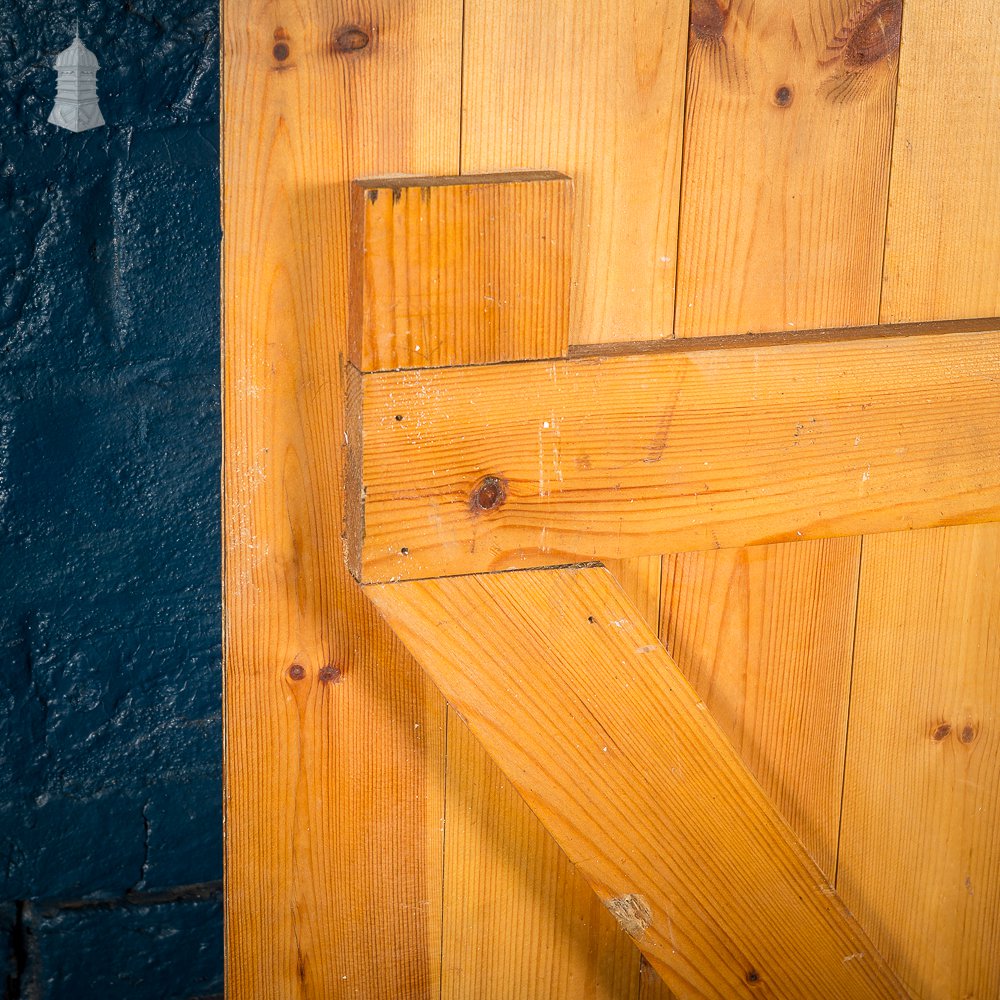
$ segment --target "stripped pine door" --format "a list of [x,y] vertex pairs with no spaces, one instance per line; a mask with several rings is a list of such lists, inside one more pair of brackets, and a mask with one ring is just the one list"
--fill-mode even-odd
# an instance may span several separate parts
[[[365,307],[350,277],[352,180],[393,173],[447,175],[516,170],[558,171],[573,182],[572,226],[552,231],[540,260],[569,266],[517,310],[470,313],[476,281],[517,283],[521,269],[462,271],[472,296],[433,299],[461,307],[436,335],[446,364],[556,357],[582,346],[995,316],[1000,310],[1000,244],[989,216],[1000,186],[994,142],[1000,111],[996,66],[1000,30],[985,3],[900,5],[897,0],[636,0],[578,4],[563,0],[415,0],[405,3],[223,0],[224,66],[225,529],[227,988],[230,997],[666,998],[671,994],[628,937],[637,925],[597,898],[592,859],[575,853],[542,797],[533,803],[548,830],[516,791],[524,778],[501,770],[375,612],[344,564],[343,454],[350,310]],[[911,995],[929,1000],[993,996],[1000,987],[1000,752],[997,745],[998,526],[985,524],[675,553],[606,561],[750,769]],[[816,984],[796,981],[793,957],[774,976],[748,962],[738,983],[706,966],[672,978],[676,996],[818,996]],[[436,263],[419,244],[391,264],[404,289],[412,267]],[[920,420],[954,409],[957,422],[974,423],[960,386]],[[389,352],[416,345],[405,323],[385,328]],[[483,331],[511,317],[498,355]],[[543,197],[519,219],[554,219]],[[725,893],[681,905],[725,909]],[[373,370],[408,363],[374,354]],[[959,372],[946,353],[936,363],[944,376]],[[458,226],[457,202],[438,218]],[[796,449],[818,441],[803,425]],[[955,462],[954,448],[926,460]],[[876,403],[871,427],[886,426]],[[843,956],[856,964],[867,944]]]

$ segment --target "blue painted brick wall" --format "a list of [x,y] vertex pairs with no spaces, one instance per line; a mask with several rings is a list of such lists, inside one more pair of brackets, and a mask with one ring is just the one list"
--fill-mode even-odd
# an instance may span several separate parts
[[[220,592],[219,587],[218,29],[216,4],[207,0],[8,0],[0,6],[0,926],[8,937],[7,997],[189,998],[221,992]],[[46,123],[55,89],[54,55],[70,42],[75,22],[102,64],[97,81],[107,127],[75,135]]]

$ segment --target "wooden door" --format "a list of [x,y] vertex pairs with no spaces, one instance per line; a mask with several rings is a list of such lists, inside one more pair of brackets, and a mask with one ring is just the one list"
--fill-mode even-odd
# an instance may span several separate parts
[[[418,0],[378,4],[224,0],[225,522],[227,989],[232,997],[659,997],[671,995],[631,939],[667,977],[674,996],[995,996],[1000,990],[997,697],[1000,596],[997,383],[1000,239],[991,208],[1000,196],[998,27],[986,4],[713,0],[577,4],[564,0]],[[426,361],[400,327],[350,375],[348,326],[363,329],[365,283],[348,275],[365,209],[402,229],[411,191],[417,220],[438,219],[447,239],[402,243],[404,276],[460,274],[433,302],[446,354]],[[512,170],[557,171],[573,183],[534,173],[473,206],[465,242],[454,240],[462,194],[424,185],[390,180],[351,192],[354,179],[397,173],[458,176]],[[493,434],[484,459],[448,456],[453,480],[441,484],[430,437],[457,412]],[[490,341],[460,292],[484,281],[523,290],[501,341]],[[474,266],[448,272],[446,257],[500,217],[518,221]],[[363,420],[366,569],[344,455]],[[756,935],[754,885],[778,872],[788,904]],[[635,756],[673,741],[689,769],[683,787]],[[589,719],[649,742],[596,742],[581,756]],[[390,464],[419,412],[428,437],[400,469]],[[654,471],[680,462],[687,477],[665,506]],[[603,473],[628,457],[637,473],[621,483]],[[602,559],[624,590],[599,569],[547,567]],[[450,697],[451,707],[406,650],[411,648]],[[578,667],[624,662],[628,675]],[[452,526],[435,522],[452,493]],[[675,664],[693,686],[667,684]]]

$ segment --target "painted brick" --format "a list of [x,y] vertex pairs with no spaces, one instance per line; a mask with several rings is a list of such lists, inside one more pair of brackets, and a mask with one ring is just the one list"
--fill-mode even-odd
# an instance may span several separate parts
[[[192,997],[221,991],[221,921],[218,898],[172,899],[172,889],[221,877],[218,200],[218,5],[200,0],[19,0],[0,7],[0,530],[0,921],[11,942],[8,993],[34,998]],[[45,123],[56,85],[52,59],[70,41],[75,21],[102,65],[97,82],[107,127],[75,135]],[[121,902],[135,892],[162,894],[154,906]]]
[[159,1000],[186,1000],[221,993],[221,902],[217,898],[172,901],[150,905],[123,904],[118,906],[47,910],[31,906],[24,911],[23,933],[28,960],[21,993],[26,999],[42,995],[48,1000],[105,1000],[109,997],[155,997]]

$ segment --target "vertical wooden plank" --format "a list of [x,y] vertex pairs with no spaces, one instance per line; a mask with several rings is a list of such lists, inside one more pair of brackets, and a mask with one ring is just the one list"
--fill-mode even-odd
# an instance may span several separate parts
[[[500,4],[484,0],[466,0],[462,172],[546,168],[562,170],[574,180],[573,278],[570,337],[573,344],[671,335],[687,12],[686,0],[615,1],[585,7],[568,0],[514,0]],[[471,802],[479,811],[474,822],[448,828],[444,958],[446,996],[478,995],[480,979],[463,977],[478,963],[505,970],[503,982],[520,984],[505,995],[526,997],[635,996],[638,955],[621,930],[594,910],[590,889],[581,895],[579,875],[536,880],[535,897],[527,897],[524,873],[494,881],[495,908],[477,915],[476,937],[459,932],[470,897],[457,878],[473,879],[474,838],[484,841],[481,852],[495,851],[501,830],[512,856],[546,858],[552,872],[572,871],[545,831],[524,814],[525,806],[475,744],[464,741],[469,760],[449,758],[448,791],[450,801]],[[659,559],[626,560],[612,568],[634,600],[656,622],[659,599]],[[588,931],[614,965],[577,945],[542,978],[537,975],[550,928],[569,921]],[[492,811],[503,827],[491,828],[474,783],[493,789]],[[538,902],[530,921],[509,919],[509,914],[524,912],[525,898]]]
[[569,0],[467,0],[466,15],[462,172],[532,167],[562,170],[574,179],[576,195],[571,343],[645,339],[670,335],[673,313],[679,173],[683,114],[685,40],[688,20],[688,0],[607,0],[589,5]]
[[[898,42],[899,0],[877,3],[692,0],[691,12],[675,334],[684,337],[872,323],[877,320]],[[764,784],[776,798],[825,871],[833,871],[842,773],[859,545],[848,538],[834,543],[775,545],[756,552],[692,553],[665,562],[662,607],[662,636]],[[789,758],[785,736],[805,748],[805,757]],[[829,627],[821,638],[813,628],[820,621]],[[816,729],[811,739],[803,719]]]
[[873,323],[877,317],[901,4],[900,0],[692,0],[675,335],[683,337]]
[[638,960],[634,945],[493,762],[459,716],[451,710],[448,725],[448,780],[445,870],[445,911],[442,1000],[615,1000],[635,997],[638,989]]
[[[1000,750],[994,736],[1000,700],[1000,524],[953,527],[865,539],[838,882],[847,901],[866,924],[884,954],[919,996],[936,1000],[1000,995],[1000,792]],[[987,209],[1000,196],[1000,170],[994,148],[1000,112],[998,28],[983,4],[948,5],[938,2],[905,6],[887,231],[881,321],[989,315],[1000,310],[1000,240]]]
[[849,694],[860,538],[845,538],[777,544],[744,549],[674,555],[664,559],[661,637],[671,655],[717,719],[744,760],[828,878],[835,870]]
[[1000,30],[992,4],[981,2],[953,4],[940,0],[905,5],[886,245],[882,321],[988,316],[1000,314],[1000,227],[996,223],[996,207],[1000,202],[1000,157],[997,152],[997,134],[1000,129]]
[[1000,531],[996,525],[971,525],[925,531],[865,537],[839,880],[840,891],[882,952],[917,996],[931,1000],[1000,996],[1000,742],[997,737],[1000,714]]
[[436,995],[438,982],[443,793],[443,703],[368,604],[345,570],[341,548],[342,353],[346,352],[348,189],[352,176],[390,171],[447,172],[458,166],[461,0],[424,0],[404,5],[369,4],[358,0],[224,0],[224,508],[225,548],[227,995],[234,998],[424,998]]

